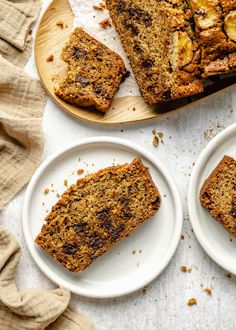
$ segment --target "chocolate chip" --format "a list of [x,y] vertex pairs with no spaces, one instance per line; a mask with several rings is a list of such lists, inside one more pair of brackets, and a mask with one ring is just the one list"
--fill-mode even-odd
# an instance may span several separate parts
[[85,231],[88,224],[89,223],[85,222],[81,221],[82,222],[79,222],[75,224],[74,223],[74,228],[77,233],[80,233]]
[[166,100],[170,100],[171,98],[171,90],[169,89],[167,90],[163,93],[163,98]]
[[154,62],[151,60],[147,59],[143,61],[142,64],[143,67],[149,69],[153,67],[154,66]]
[[66,254],[70,255],[76,253],[79,249],[79,247],[75,245],[69,243],[65,243],[63,246],[63,249]]
[[87,242],[90,246],[92,248],[95,250],[96,250],[102,247],[105,243],[105,239],[100,236],[98,232],[97,234],[96,231],[93,235],[88,238],[87,237]]
[[107,230],[111,229],[112,225],[112,224],[111,220],[109,220],[105,221],[105,222],[101,224],[101,227],[106,230]]
[[73,47],[73,56],[78,59],[80,58],[84,58],[87,54],[87,51],[78,47],[74,46]]
[[125,9],[125,2],[123,1],[119,1],[116,7],[116,10],[119,12],[123,12]]
[[139,31],[136,25],[133,24],[126,21],[125,22],[125,26],[126,28],[131,30],[131,33],[135,36],[137,36],[139,33]]
[[160,204],[160,199],[158,196],[157,199],[153,202],[152,203],[153,209],[156,210],[159,208]]
[[86,77],[82,77],[78,75],[77,75],[75,79],[76,79],[76,82],[78,82],[84,87],[88,86],[89,84],[89,79],[85,78]]
[[110,208],[104,208],[99,212],[97,214],[97,218],[102,221],[105,221],[109,219],[111,210]]
[[134,50],[135,52],[140,54],[144,52],[143,51],[142,49],[139,45],[135,45],[134,48]]
[[111,236],[113,240],[115,240],[119,237],[122,232],[123,230],[124,232],[124,225],[122,224],[119,226],[111,232]]
[[106,92],[102,89],[98,87],[96,87],[94,91],[96,94],[105,95]]

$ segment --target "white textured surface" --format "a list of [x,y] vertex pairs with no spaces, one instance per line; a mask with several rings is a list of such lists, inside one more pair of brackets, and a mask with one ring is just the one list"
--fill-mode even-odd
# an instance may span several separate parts
[[[185,217],[183,233],[185,237],[180,243],[174,258],[164,272],[143,292],[142,290],[130,296],[112,300],[92,300],[73,296],[72,301],[78,308],[89,316],[99,330],[134,330],[151,329],[166,330],[172,329],[209,330],[236,330],[236,277],[228,278],[225,271],[213,262],[205,253],[199,245],[192,231],[188,218],[186,198],[190,174],[195,160],[210,138],[225,127],[236,121],[236,93],[234,87],[195,106],[175,114],[171,114],[161,119],[137,125],[123,125],[110,128],[88,125],[67,115],[50,100],[48,100],[44,116],[45,147],[44,158],[70,143],[83,137],[108,135],[126,138],[142,145],[158,157],[167,167],[174,178],[180,191],[184,209]],[[22,205],[25,189],[23,189],[0,214],[0,222],[13,232],[23,247],[23,253],[17,275],[17,283],[23,287],[53,287],[52,283],[43,276],[34,263],[25,247],[22,231],[21,222]],[[158,148],[152,147],[152,132],[153,128],[164,133],[164,145],[160,144]],[[36,76],[36,72],[34,63],[32,58],[27,65],[27,71]],[[191,273],[183,273],[178,269],[182,264],[194,267]],[[196,297],[199,305],[191,307],[185,305],[190,297]],[[202,289],[201,284],[205,287],[213,287],[212,296],[208,296]]]

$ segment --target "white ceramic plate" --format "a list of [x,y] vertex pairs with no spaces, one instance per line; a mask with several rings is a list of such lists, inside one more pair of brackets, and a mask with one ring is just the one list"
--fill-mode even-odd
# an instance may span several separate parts
[[205,148],[200,155],[195,165],[191,176],[188,197],[188,203],[190,218],[194,231],[200,243],[210,257],[222,267],[234,274],[236,274],[236,238],[232,237],[217,221],[213,219],[207,211],[201,206],[199,198],[199,192],[204,181],[210,174],[220,161],[225,154],[236,158],[236,124],[233,124],[216,136]]
[[[178,245],[182,227],[182,212],[181,201],[176,186],[163,165],[150,153],[140,146],[125,140],[108,137],[97,137],[83,140],[71,146],[48,158],[37,170],[28,186],[25,197],[23,209],[23,229],[26,243],[33,258],[44,274],[57,284],[65,287],[78,294],[90,297],[102,298],[115,297],[130,293],[146,285],[162,272],[172,257]],[[94,262],[88,269],[81,273],[72,273],[62,267],[33,242],[40,231],[46,214],[57,200],[56,191],[61,193],[65,190],[64,179],[68,179],[68,184],[74,183],[78,178],[76,171],[82,167],[85,171],[83,175],[114,164],[129,162],[138,156],[149,168],[153,179],[159,189],[162,199],[162,204],[158,213],[127,238],[117,244],[109,251]],[[55,191],[44,195],[44,188],[54,189]]]

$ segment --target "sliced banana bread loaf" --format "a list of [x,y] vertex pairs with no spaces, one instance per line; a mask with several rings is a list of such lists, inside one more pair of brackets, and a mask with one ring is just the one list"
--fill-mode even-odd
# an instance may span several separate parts
[[126,71],[124,63],[120,56],[95,39],[80,28],[76,28],[70,37],[69,41],[63,49],[61,57],[68,64],[68,68],[66,76],[55,89],[55,94],[65,101],[69,103],[85,107],[95,107],[98,111],[106,112],[109,108],[113,98],[118,89],[120,84],[126,73]]
[[236,237],[236,160],[228,156],[224,156],[224,157],[215,169],[211,174],[206,180],[203,185],[200,192],[200,199],[202,206],[206,208],[215,219],[219,221],[230,234]]
[[77,272],[82,271],[90,265],[97,257],[101,255],[109,249],[118,241],[126,237],[141,224],[156,213],[160,206],[160,195],[151,178],[148,169],[142,164],[141,160],[137,159],[130,164],[115,166],[101,170],[84,178],[80,179],[65,192],[57,203],[52,209],[41,231],[35,241],[40,246],[54,258],[70,271]]
[[236,70],[236,0],[188,0],[194,13],[194,18],[196,26],[196,30],[198,37],[198,41],[201,47],[202,58],[201,61],[201,66],[203,70],[203,77],[221,74],[234,71]]
[[203,87],[198,77],[199,73],[200,51],[195,40],[195,35],[192,26],[192,13],[186,0],[159,0],[114,0],[112,1],[105,1],[114,25],[118,33],[127,56],[130,62],[138,85],[146,103],[150,104],[154,104],[173,99],[189,96],[203,91]]

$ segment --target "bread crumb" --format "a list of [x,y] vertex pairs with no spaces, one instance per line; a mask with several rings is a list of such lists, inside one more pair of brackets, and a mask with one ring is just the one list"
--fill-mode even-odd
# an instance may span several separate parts
[[60,198],[60,194],[58,192],[56,195],[57,198]]
[[68,180],[65,179],[64,182],[64,186],[68,187]]
[[213,294],[212,293],[212,288],[207,288],[209,287],[205,288],[204,287],[204,291],[209,295]]
[[190,306],[197,305],[197,301],[196,298],[192,298],[190,299],[189,299],[187,304]]
[[228,273],[226,275],[227,278],[232,278],[232,274]]
[[63,21],[58,21],[56,24],[59,28],[64,29],[65,25],[64,25]]
[[28,33],[30,35],[32,35],[32,29],[30,29]]
[[98,24],[104,29],[107,29],[107,27],[111,27],[111,23],[109,18],[107,18],[105,19]]
[[99,5],[93,5],[93,8],[96,10],[102,11],[107,8],[106,7],[105,3],[101,2],[100,1]]
[[192,271],[192,267],[189,267],[184,265],[180,267],[180,270],[183,272],[187,272],[191,273]]
[[154,129],[152,130],[153,138],[153,146],[156,147],[160,144],[159,143],[160,141],[163,145],[164,143],[163,138],[164,134],[162,132],[158,132]]
[[45,188],[44,190],[44,194],[47,195],[49,192],[50,191],[49,188]]
[[133,250],[132,253],[133,255],[136,254],[136,250]]
[[50,54],[46,60],[48,62],[52,62],[54,59],[54,55],[51,54],[51,56]]
[[184,240],[184,236],[183,233],[180,237],[181,240]]
[[132,110],[135,111],[136,111],[136,108],[134,106]]
[[82,169],[78,169],[77,172],[78,175],[82,174],[83,172],[84,174],[84,170]]

